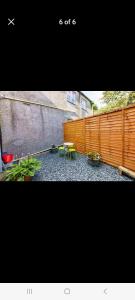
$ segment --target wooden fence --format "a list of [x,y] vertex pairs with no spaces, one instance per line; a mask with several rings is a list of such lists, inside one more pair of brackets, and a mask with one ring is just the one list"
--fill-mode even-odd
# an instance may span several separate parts
[[116,110],[112,112],[76,120],[64,123],[64,141],[70,141],[75,143],[78,152],[83,153],[87,153],[91,151],[96,151],[100,153],[104,162],[116,167],[123,166],[134,171],[135,171],[135,105],[127,107],[123,109]]

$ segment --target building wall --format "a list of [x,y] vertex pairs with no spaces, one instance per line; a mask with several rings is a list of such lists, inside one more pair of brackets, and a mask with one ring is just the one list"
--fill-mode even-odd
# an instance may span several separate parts
[[48,105],[50,107],[54,107],[59,108],[65,110],[66,115],[68,116],[67,119],[75,119],[87,116],[92,115],[92,110],[91,105],[87,98],[84,95],[83,97],[86,101],[87,105],[87,111],[81,108],[80,103],[80,97],[82,98],[82,95],[80,95],[80,92],[76,91],[76,104],[70,103],[67,99],[67,91],[0,91],[0,99],[6,98],[9,99],[28,100],[26,101],[42,104]]
[[82,98],[83,99],[86,101],[87,111],[81,108],[80,104],[79,102],[80,110],[80,118],[83,118],[88,116],[92,116],[93,114],[93,110],[92,105],[85,96],[80,94],[80,102]]
[[81,109],[80,104],[80,93],[78,92],[76,92],[76,105],[73,104],[67,101],[67,91],[45,91],[44,93],[48,98],[49,99],[54,103],[56,107],[76,113],[76,118],[84,117],[90,115],[92,115],[92,109],[90,103],[85,96],[82,97],[86,100],[87,106],[87,113],[85,110]]
[[2,165],[1,152],[1,144],[0,146],[0,174],[2,171]]
[[5,99],[1,99],[0,102],[1,120],[2,142],[2,148],[3,152],[9,152],[13,153],[18,157],[26,155],[31,152],[31,154],[50,147],[53,144],[59,145],[59,144],[63,143],[63,123],[65,120],[65,115],[63,110],[56,109],[34,104],[29,104],[17,101]]
[[46,96],[44,91],[0,91],[0,99],[15,99],[32,102],[40,104],[47,105],[50,107],[55,107],[55,106]]

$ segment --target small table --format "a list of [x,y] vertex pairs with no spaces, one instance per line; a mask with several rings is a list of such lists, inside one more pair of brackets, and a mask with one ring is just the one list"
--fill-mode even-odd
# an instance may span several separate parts
[[[69,147],[73,148],[72,147],[74,146],[74,143],[70,142],[65,142],[64,144],[65,152],[67,155],[67,157],[71,159],[72,158],[72,154],[74,150],[74,154],[76,151],[75,149],[71,149]],[[73,151],[71,152],[70,150],[71,150]]]
[[65,142],[64,145],[65,147],[72,146],[75,144],[70,142]]

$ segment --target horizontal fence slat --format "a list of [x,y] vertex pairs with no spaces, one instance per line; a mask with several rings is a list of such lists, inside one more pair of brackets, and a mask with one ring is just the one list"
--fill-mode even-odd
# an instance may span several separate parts
[[113,166],[117,167],[123,164],[124,167],[129,168],[135,172],[135,105],[121,109],[119,109],[113,112],[101,114],[95,116],[91,116],[83,119],[75,120],[64,123],[64,140],[70,142],[75,142],[77,151],[81,153],[87,153],[93,151],[100,152],[103,162],[107,163]]

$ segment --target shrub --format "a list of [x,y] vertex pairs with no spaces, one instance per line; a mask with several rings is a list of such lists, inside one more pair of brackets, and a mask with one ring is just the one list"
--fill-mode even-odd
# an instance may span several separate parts
[[92,151],[94,152],[89,152],[88,154],[88,158],[92,160],[100,160],[101,159],[101,155],[97,152],[96,152]]

